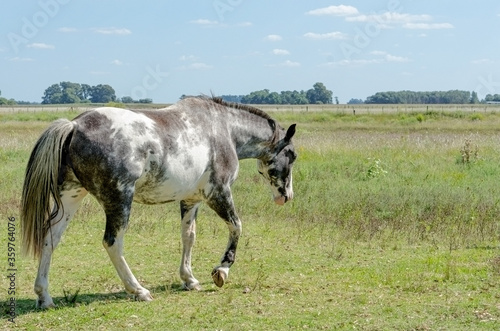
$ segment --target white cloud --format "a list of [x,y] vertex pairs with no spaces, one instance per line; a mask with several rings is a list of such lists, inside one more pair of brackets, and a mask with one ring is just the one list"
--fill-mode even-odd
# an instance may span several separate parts
[[281,41],[283,38],[279,35],[273,34],[271,34],[267,36],[266,35],[265,40],[270,41]]
[[123,28],[119,28],[112,27],[108,28],[92,28],[92,31],[96,33],[108,35],[128,35],[132,33],[129,29]]
[[349,22],[354,22],[375,23],[380,28],[391,28],[395,26],[401,26],[407,29],[420,29],[424,30],[437,29],[450,29],[455,27],[449,23],[432,23],[432,16],[426,14],[416,15],[406,13],[390,12],[386,12],[381,14],[359,15],[346,17],[345,20]]
[[214,68],[212,67],[214,66],[210,65],[200,62],[195,62],[188,65],[179,67],[180,70],[206,70]]
[[374,59],[375,61],[386,62],[408,62],[411,60],[410,59],[403,57],[392,55],[384,51],[373,51],[369,53],[376,56],[378,56],[382,57],[378,59]]
[[113,64],[119,66],[123,65],[124,63],[121,61],[117,59],[113,60],[112,59],[111,64]]
[[212,26],[217,25],[220,23],[217,21],[213,21],[206,19],[200,19],[196,20],[190,21],[190,23],[195,24],[201,25],[204,26]]
[[493,64],[496,62],[490,59],[484,58],[482,59],[480,59],[471,61],[472,64]]
[[347,59],[333,62],[329,62],[323,65],[324,66],[334,67],[337,66],[359,66],[375,64],[394,63],[404,63],[412,61],[408,58],[399,56],[392,55],[384,51],[373,51],[369,53],[376,57],[369,59],[353,59],[349,60]]
[[401,63],[405,62],[409,62],[411,60],[405,57],[395,56],[390,54],[386,54],[385,56],[385,60],[388,62],[401,62]]
[[189,66],[190,69],[201,70],[209,69],[213,68],[213,66],[205,64],[206,63],[196,62]]
[[7,59],[12,62],[31,62],[35,60],[31,58],[14,57],[12,58]]
[[413,15],[405,13],[390,12],[386,12],[382,14],[360,15],[352,17],[347,17],[345,21],[354,22],[376,22],[383,25],[411,23],[411,22],[430,21],[432,16],[428,15]]
[[110,72],[102,71],[90,71],[90,74],[95,75],[106,75],[110,74]]
[[287,50],[283,49],[273,49],[272,53],[275,55],[288,55],[291,53]]
[[289,61],[291,60],[287,60],[281,63],[277,64],[266,65],[266,67],[299,67],[301,64],[299,62]]
[[335,40],[346,39],[347,35],[343,33],[339,32],[334,32],[326,33],[322,34],[309,32],[310,33],[305,33],[303,36],[306,38],[316,40]]
[[344,59],[344,60],[332,62],[327,62],[324,66],[334,67],[332,66],[349,66],[347,65],[353,66],[357,66],[370,64],[379,63],[379,61],[374,59],[370,60],[362,59],[356,59],[352,60]]
[[300,66],[300,63],[299,62],[295,62],[288,60],[286,60],[286,61],[280,64],[280,66],[291,67],[296,67]]
[[240,27],[248,27],[254,25],[250,22],[240,22],[242,23],[238,23],[237,26]]
[[455,27],[452,24],[448,23],[407,23],[403,25],[403,28],[410,29],[422,29],[426,30],[437,29],[451,29]]
[[197,57],[193,55],[183,55],[178,59],[181,61],[194,61],[198,60],[198,57]]
[[69,27],[62,27],[58,29],[59,32],[68,33],[76,32],[79,31],[75,28]]
[[49,44],[41,43],[32,43],[27,45],[28,48],[41,49],[53,49],[56,47],[54,46]]
[[355,15],[359,13],[357,9],[352,6],[340,5],[338,6],[331,6],[317,9],[306,12],[306,14],[311,15],[322,16],[324,15],[343,16]]

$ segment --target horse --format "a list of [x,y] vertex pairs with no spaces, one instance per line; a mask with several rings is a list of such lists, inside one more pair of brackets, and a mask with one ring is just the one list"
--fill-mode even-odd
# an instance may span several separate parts
[[236,212],[230,187],[237,177],[240,159],[257,158],[257,170],[269,184],[275,204],[282,205],[293,198],[292,167],[297,157],[291,138],[295,135],[295,123],[286,130],[262,110],[248,105],[227,102],[215,97],[199,96],[185,98],[170,106],[159,110],[131,110],[109,107],[104,107],[84,112],[72,120],[60,119],[52,123],[42,134],[34,146],[27,164],[21,200],[21,229],[23,253],[39,260],[38,271],[33,289],[38,297],[36,306],[43,309],[55,306],[48,290],[48,278],[52,253],[84,197],[89,193],[97,200],[104,210],[106,221],[102,243],[127,292],[140,301],[149,301],[153,299],[149,291],[138,282],[123,256],[123,242],[133,202],[145,204],[161,204],[175,201],[180,203],[182,244],[183,248],[179,272],[185,290],[201,290],[200,282],[192,275],[191,254],[196,235],[196,218],[199,205],[204,202],[224,220],[229,230],[229,241],[219,264],[213,268],[211,275],[216,286],[223,287],[235,259],[238,241],[242,230],[241,221]]

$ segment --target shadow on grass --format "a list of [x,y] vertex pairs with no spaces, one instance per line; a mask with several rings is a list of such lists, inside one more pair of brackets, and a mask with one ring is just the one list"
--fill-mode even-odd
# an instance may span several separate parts
[[[66,293],[62,296],[55,296],[53,299],[57,309],[74,308],[83,305],[88,305],[95,302],[100,302],[103,304],[114,302],[130,302],[135,301],[134,296],[123,291],[111,293],[82,293],[77,290],[73,293]],[[16,317],[33,313],[39,313],[44,311],[44,310],[36,308],[36,297],[34,293],[32,298],[18,298],[15,305]],[[174,294],[182,292],[187,292],[179,282],[171,285],[162,285],[148,288],[154,297],[157,294],[161,293]],[[2,313],[2,319],[11,319],[9,302],[5,301],[0,302],[0,310]],[[207,288],[200,291],[206,293],[217,291],[214,289]]]

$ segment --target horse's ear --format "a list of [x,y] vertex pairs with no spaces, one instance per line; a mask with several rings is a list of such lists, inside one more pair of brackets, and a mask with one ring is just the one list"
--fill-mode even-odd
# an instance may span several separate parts
[[275,121],[272,119],[268,119],[268,122],[273,132],[275,131],[276,127]]
[[282,140],[278,141],[274,148],[275,153],[278,153],[289,144],[290,144],[291,139],[294,135],[295,134],[295,130],[296,124],[292,124],[288,129],[285,136]]
[[294,135],[296,130],[296,124],[292,124],[288,129],[286,133],[285,140],[289,142]]

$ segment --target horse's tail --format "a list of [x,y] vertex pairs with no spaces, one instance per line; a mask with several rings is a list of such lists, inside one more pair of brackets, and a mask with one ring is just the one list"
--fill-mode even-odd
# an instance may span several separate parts
[[[26,255],[32,255],[36,258],[40,258],[44,239],[51,226],[51,221],[57,214],[62,205],[58,189],[58,182],[65,143],[72,134],[74,127],[74,123],[66,119],[61,119],[54,122],[41,136],[38,140],[32,152],[27,165],[21,200],[21,228],[23,249],[22,252]],[[52,197],[54,208],[51,213]]]

